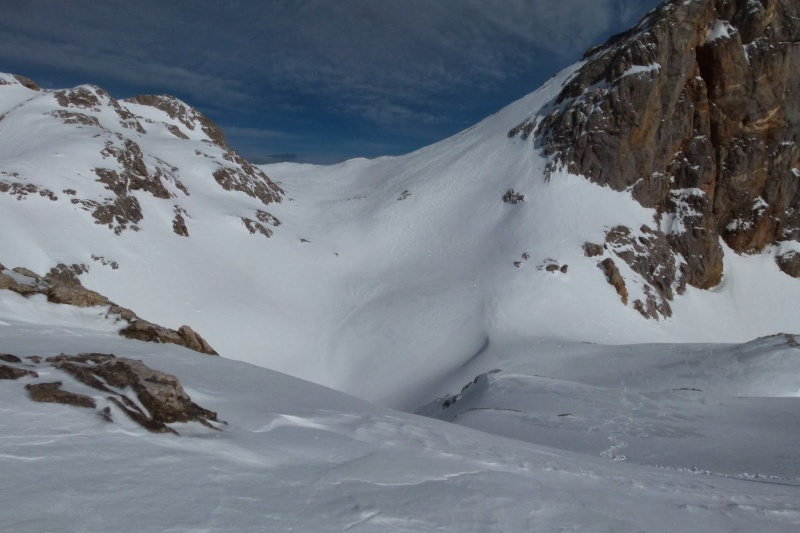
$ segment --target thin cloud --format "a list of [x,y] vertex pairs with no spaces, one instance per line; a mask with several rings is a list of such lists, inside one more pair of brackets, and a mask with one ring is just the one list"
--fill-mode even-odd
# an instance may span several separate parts
[[[242,128],[227,135],[247,146],[280,145],[269,153],[299,152],[288,145],[314,137],[331,144],[329,133],[334,124],[346,124],[347,134],[364,140],[368,127],[402,133],[395,150],[408,145],[414,129],[419,143],[475,121],[528,91],[613,32],[623,30],[660,0],[336,0],[272,0],[268,2],[189,0],[90,1],[4,0],[3,16],[0,20],[0,65],[35,66],[50,79],[58,79],[57,72],[83,75],[87,82],[127,87],[131,91],[165,92],[177,94],[215,119]],[[267,128],[249,131],[252,115]],[[287,137],[283,131],[305,131],[302,139]],[[338,139],[341,150],[360,150]]]

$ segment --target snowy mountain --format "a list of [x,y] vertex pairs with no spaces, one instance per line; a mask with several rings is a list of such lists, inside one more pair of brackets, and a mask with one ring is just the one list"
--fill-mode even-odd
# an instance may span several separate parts
[[[462,133],[411,154],[323,166],[284,164],[255,167],[227,145],[223,132],[199,112],[173,97],[147,95],[119,101],[95,85],[49,91],[20,76],[0,74],[0,345],[13,380],[2,380],[5,478],[3,522],[20,531],[58,530],[67,520],[77,530],[199,530],[549,531],[579,527],[610,531],[795,531],[800,523],[795,416],[800,380],[798,349],[800,226],[800,125],[795,94],[800,88],[800,14],[794,1],[671,0],[522,99]],[[154,414],[134,389],[107,384],[105,365],[134,359],[180,380],[185,396],[229,425],[216,427],[171,418],[161,422],[181,435],[151,434],[134,419]],[[57,382],[86,405],[32,403],[28,387]]]

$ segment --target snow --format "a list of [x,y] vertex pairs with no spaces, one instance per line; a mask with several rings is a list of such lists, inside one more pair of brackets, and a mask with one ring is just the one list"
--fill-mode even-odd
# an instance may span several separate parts
[[623,73],[621,77],[651,72],[656,71],[661,69],[661,65],[657,63],[653,63],[648,65],[632,65]]
[[730,23],[724,20],[716,20],[711,24],[706,37],[706,43],[712,42],[721,39],[727,39],[734,33],[737,31]]
[[[725,283],[713,291],[689,290],[673,302],[674,318],[652,322],[622,304],[593,259],[583,256],[584,242],[601,243],[609,227],[653,225],[654,210],[642,208],[626,193],[604,188],[562,170],[543,181],[546,160],[529,143],[506,136],[521,120],[537,119],[575,70],[567,69],[538,90],[460,134],[406,156],[355,160],[332,166],[278,164],[263,169],[287,191],[283,203],[266,206],[245,194],[224,190],[210,177],[219,159],[223,151],[198,137],[182,141],[166,130],[167,123],[193,133],[155,108],[125,104],[143,122],[147,135],[120,126],[116,112],[105,107],[89,112],[106,128],[140,144],[148,166],[169,164],[190,195],[165,180],[175,198],[165,200],[134,190],[144,215],[138,230],[115,234],[72,204],[64,189],[76,189],[77,197],[100,201],[108,194],[91,169],[111,164],[100,153],[105,143],[97,128],[64,124],[46,113],[57,108],[50,92],[39,93],[0,121],[2,171],[19,173],[15,180],[52,188],[59,201],[32,194],[22,199],[0,194],[0,224],[16,230],[0,234],[1,261],[8,267],[24,266],[42,274],[58,263],[89,265],[82,283],[149,320],[173,328],[188,323],[223,355],[287,373],[394,407],[412,409],[447,391],[440,384],[480,351],[488,339],[493,343],[524,337],[620,344],[648,342],[739,342],[796,328],[800,286],[777,270],[771,255],[740,257],[727,250]],[[270,239],[248,233],[239,217],[254,217],[255,209],[265,209],[282,221]],[[176,205],[186,210],[187,239],[173,233],[171,223]],[[521,205],[504,204],[500,198],[510,187],[526,195]],[[537,268],[551,260],[570,268],[557,276]],[[633,295],[643,286],[637,275],[621,264]],[[118,262],[117,270],[92,259],[93,255]],[[531,257],[515,268],[524,252]]]
[[[196,424],[176,424],[182,436],[148,433],[115,411],[111,425],[84,408],[28,401],[23,385],[32,378],[0,382],[0,463],[2,467],[0,520],[9,531],[225,531],[543,531],[586,529],[597,531],[796,531],[800,524],[796,472],[796,430],[790,404],[769,398],[717,407],[715,401],[758,376],[766,378],[795,368],[796,361],[775,338],[743,347],[692,347],[678,353],[654,346],[620,352],[582,343],[558,348],[566,357],[544,357],[538,370],[551,374],[551,380],[518,374],[504,376],[506,399],[520,399],[536,414],[570,408],[574,416],[539,425],[537,443],[514,440],[423,417],[397,412],[276,372],[227,359],[197,354],[179,347],[138,342],[92,329],[52,327],[66,309],[80,316],[80,309],[44,303],[28,323],[17,320],[13,311],[0,309],[0,319],[11,326],[0,328],[2,350],[21,355],[97,350],[142,360],[149,366],[178,376],[192,399],[229,422],[220,433]],[[726,424],[758,419],[745,443],[705,450],[698,445],[690,458],[695,468],[660,467],[633,464],[647,449],[632,440],[602,443],[605,433],[579,432],[574,425],[600,424],[602,431],[637,431],[637,425],[653,424],[655,452],[692,450],[698,436],[686,428],[702,427],[707,442]],[[690,391],[682,401],[677,393],[660,407],[645,391],[679,384],[707,385],[707,402],[690,400],[703,396]],[[532,427],[514,419],[497,417],[492,428],[502,435]],[[729,460],[749,469],[747,476],[711,472]],[[725,376],[714,371],[741,360],[741,374]],[[750,456],[740,456],[760,436],[764,447]],[[617,398],[609,387],[623,378],[628,388]],[[785,377],[785,385],[770,385],[772,393],[789,389],[791,378]],[[535,385],[532,398],[514,396],[530,386]],[[788,468],[779,478],[771,475],[769,466]],[[68,380],[52,368],[43,378]],[[517,359],[516,373],[535,361]],[[595,454],[601,443],[614,452]],[[649,382],[646,371],[661,368]],[[728,427],[741,437],[746,429]],[[736,414],[743,404],[751,410]],[[581,378],[585,385],[566,381]]]

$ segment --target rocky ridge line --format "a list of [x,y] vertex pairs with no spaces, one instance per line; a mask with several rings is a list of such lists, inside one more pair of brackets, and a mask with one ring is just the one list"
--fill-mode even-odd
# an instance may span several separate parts
[[108,307],[107,315],[130,323],[118,333],[124,337],[143,341],[176,344],[201,353],[211,355],[219,355],[199,334],[185,324],[176,331],[141,319],[132,310],[119,306],[101,294],[83,287],[78,276],[88,270],[88,266],[75,264],[70,266],[60,264],[50,270],[47,275],[41,276],[25,268],[19,267],[9,270],[0,263],[0,289],[6,289],[26,297],[36,294],[43,294],[52,303],[72,305],[78,307],[86,307],[103,306]]

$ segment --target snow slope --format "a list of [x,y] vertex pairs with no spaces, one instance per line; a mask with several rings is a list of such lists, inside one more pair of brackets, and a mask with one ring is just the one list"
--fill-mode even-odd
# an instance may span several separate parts
[[[173,532],[320,531],[598,531],[629,532],[652,531],[795,531],[800,527],[799,480],[731,479],[715,475],[644,467],[503,438],[444,422],[393,411],[273,371],[222,358],[200,355],[179,347],[126,340],[114,335],[114,328],[90,312],[0,291],[0,346],[20,356],[99,351],[140,359],[152,367],[178,376],[191,397],[229,423],[221,433],[195,424],[180,425],[181,436],[148,433],[116,411],[111,425],[84,408],[30,402],[23,387],[31,378],[0,382],[0,462],[2,466],[0,520],[5,530],[19,532],[70,531],[169,531]],[[620,355],[597,378],[598,384],[618,369],[630,368]],[[51,368],[41,379],[66,379]],[[676,440],[692,439],[692,435],[675,435]]]
[[[196,132],[184,131],[189,139],[177,139],[167,126],[182,127],[180,122],[133,104],[118,103],[139,119],[146,133],[112,125],[118,118],[104,110],[97,117],[113,132],[138,143],[154,167],[160,158],[190,194],[166,183],[174,198],[164,199],[133,190],[144,215],[136,230],[115,234],[70,202],[61,190],[81,187],[100,199],[106,192],[91,171],[104,144],[91,127],[60,124],[58,129],[43,114],[54,105],[46,92],[38,95],[14,85],[0,86],[0,167],[10,178],[49,187],[60,197],[55,201],[33,194],[21,199],[0,193],[0,226],[14,229],[0,234],[0,259],[7,267],[24,266],[43,273],[58,262],[90,265],[82,283],[153,321],[172,328],[188,322],[222,355],[278,370],[391,406],[412,410],[447,392],[447,379],[472,379],[457,371],[487,345],[532,346],[535,339],[587,341],[609,344],[652,342],[744,342],[763,335],[795,330],[800,310],[800,283],[780,272],[769,253],[744,258],[728,252],[724,282],[712,291],[689,290],[673,302],[674,318],[660,321],[647,320],[620,299],[592,258],[584,257],[583,242],[601,242],[607,229],[621,224],[634,229],[652,222],[653,214],[629,197],[563,171],[544,181],[546,160],[530,142],[507,138],[508,129],[542,112],[577,66],[554,77],[545,86],[459,135],[403,157],[350,161],[331,167],[286,164],[263,167],[285,190],[284,201],[267,207],[282,223],[269,239],[249,232],[241,220],[265,206],[254,197],[220,188],[210,175],[223,153]],[[620,263],[632,301],[643,291],[639,276]],[[185,212],[189,238],[177,235],[169,225],[179,207]],[[510,187],[526,196],[522,204],[506,204],[500,200]],[[92,260],[93,256],[117,261],[117,270]],[[546,271],[546,265],[568,265],[567,273]]]
[[514,350],[491,347],[472,366],[477,369],[492,367],[506,371],[482,373],[455,396],[447,396],[423,408],[419,413],[500,435],[595,456],[653,466],[682,469],[698,469],[728,476],[800,480],[800,457],[794,449],[800,430],[795,414],[800,396],[800,344],[794,336],[773,336],[741,345],[644,345],[613,347],[588,344],[541,342],[527,347],[529,358],[507,358]]

